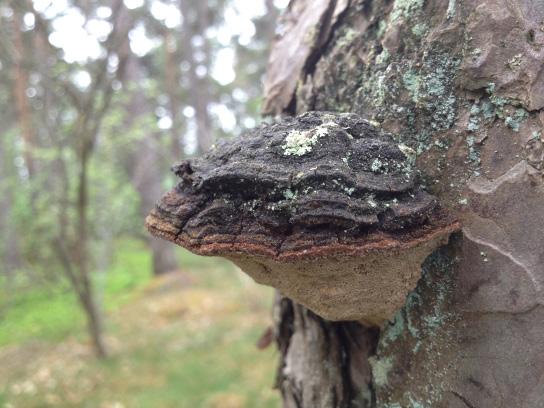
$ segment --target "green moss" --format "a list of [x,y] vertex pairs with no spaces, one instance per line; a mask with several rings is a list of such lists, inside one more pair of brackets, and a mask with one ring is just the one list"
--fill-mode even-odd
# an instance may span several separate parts
[[[39,340],[58,341],[71,334],[81,334],[84,328],[85,317],[78,305],[76,297],[66,284],[68,283],[63,281],[57,285],[51,287],[37,286],[30,289],[24,289],[16,290],[0,299],[0,306],[4,310],[0,326],[0,345],[4,345]],[[100,282],[103,295],[104,307],[106,311],[114,310],[133,298],[135,290],[147,283],[151,276],[151,255],[139,241],[126,240],[116,243],[116,256],[104,280]]]

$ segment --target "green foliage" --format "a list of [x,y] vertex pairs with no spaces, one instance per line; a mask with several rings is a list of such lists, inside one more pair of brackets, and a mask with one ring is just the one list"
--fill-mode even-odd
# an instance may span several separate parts
[[[258,351],[254,344],[268,323],[273,291],[257,285],[223,259],[196,256],[186,251],[178,252],[185,269],[181,274],[150,279],[150,256],[144,245],[134,239],[117,242],[113,266],[106,274],[104,295],[110,337],[116,339],[113,354],[107,361],[99,361],[81,351],[79,344],[83,339],[83,318],[69,293],[29,291],[12,299],[9,310],[0,326],[0,344],[25,357],[20,359],[31,363],[21,363],[3,379],[2,367],[7,357],[0,355],[0,402],[28,407],[113,406],[118,403],[126,407],[204,407],[215,408],[230,406],[271,408],[278,406],[278,395],[272,388],[276,358],[274,350]],[[33,317],[21,320],[29,311]],[[53,341],[61,347],[47,345]]]
[[2,321],[0,325],[0,346],[16,343],[20,343],[37,339],[44,339],[52,341],[57,341],[76,330],[81,329],[83,321],[82,316],[73,292],[60,288],[52,289],[43,287],[18,292],[11,295],[3,294],[2,305]]
[[[36,286],[11,288],[9,292],[5,290],[1,291],[0,305],[2,312],[0,323],[0,346],[37,340],[58,341],[70,334],[79,334],[84,327],[85,322],[83,313],[78,306],[78,301],[65,280],[45,286]],[[116,256],[111,268],[106,274],[103,287],[105,306],[106,310],[112,310],[127,302],[134,295],[134,290],[148,282],[151,275],[151,260],[150,253],[144,245],[136,241],[129,240],[120,242],[117,246]]]
[[[87,341],[85,319],[74,291],[67,279],[66,263],[78,274],[86,270],[83,260],[87,259],[96,300],[109,318],[140,297],[151,276],[151,251],[139,241],[146,237],[143,225],[144,214],[161,193],[172,186],[174,179],[167,167],[184,157],[173,157],[172,146],[185,144],[196,132],[197,120],[183,108],[195,108],[194,85],[186,68],[188,49],[199,55],[209,48],[205,61],[199,57],[196,64],[207,69],[205,84],[205,110],[210,111],[211,131],[215,139],[237,133],[258,121],[261,98],[261,83],[277,10],[273,7],[247,23],[257,26],[251,45],[239,40],[239,34],[233,34],[227,42],[215,35],[225,24],[223,18],[227,13],[247,16],[234,1],[224,0],[210,2],[205,17],[206,31],[205,44],[187,48],[188,39],[202,40],[196,1],[192,1],[181,25],[171,26],[152,12],[153,0],[127,12],[126,18],[108,17],[108,6],[74,0],[65,11],[54,5],[45,13],[36,2],[6,3],[0,17],[0,25],[21,24],[21,44],[9,36],[0,45],[3,57],[0,69],[0,113],[3,129],[0,141],[0,229],[5,234],[0,242],[0,347],[17,349],[32,344],[48,347],[68,341]],[[133,393],[151,406],[160,405],[161,397],[176,407],[180,393],[173,389],[177,380],[191,385],[194,373],[207,373],[197,360],[211,361],[205,354],[214,340],[223,342],[221,332],[236,330],[226,324],[240,324],[239,320],[227,320],[208,332],[210,340],[202,341],[191,332],[179,330],[176,335],[194,337],[195,342],[193,354],[173,354],[174,359],[156,363],[163,346],[158,339],[152,351],[144,347],[107,362],[121,371],[127,360],[141,361],[138,369],[167,374],[166,387],[146,389],[149,395]],[[58,42],[47,44],[47,39],[65,36],[54,21],[58,18],[77,19],[112,24],[112,37],[124,35],[116,20],[145,29],[145,35],[156,44],[144,55],[130,54],[131,67],[123,64],[121,53],[114,49],[122,42],[98,39],[96,45],[103,48],[103,56],[70,59]],[[209,376],[209,382],[185,387],[180,391],[193,396],[189,406],[207,406],[206,386],[220,393],[246,381],[249,405],[268,400],[250,390],[253,380],[236,362],[250,363],[255,354],[241,355],[258,334],[253,327],[240,329],[240,339],[218,348],[214,358],[220,361],[224,352],[230,368]],[[248,283],[246,277],[225,281],[225,271],[232,279],[232,267],[226,262],[195,257],[187,252],[180,252],[180,263],[190,278],[218,291],[225,286],[235,291]],[[219,53],[227,47],[235,52],[234,69],[237,75],[231,83],[221,84],[213,78],[213,67]],[[78,194],[81,190],[81,167],[87,157],[88,201],[86,208],[88,222],[87,241],[79,239]],[[15,83],[22,83],[29,115],[24,117],[13,99]],[[224,128],[220,116],[226,111],[237,119],[233,129]],[[48,401],[35,399],[17,401],[17,406],[43,406]],[[106,317],[106,337],[120,333],[115,323]],[[97,363],[88,371],[107,376],[101,363]],[[161,118],[173,118],[173,129],[159,125]],[[16,262],[7,262],[12,249],[17,251]],[[80,256],[79,242],[85,242],[86,256]],[[187,360],[186,369],[174,360],[178,358]],[[114,57],[103,59],[111,45]],[[109,68],[103,77],[100,73],[106,60]],[[110,89],[115,89],[110,103],[106,103]],[[6,402],[0,386],[0,407]],[[168,79],[169,67],[175,72],[174,79]],[[25,130],[29,130],[31,143],[27,145]],[[35,24],[30,24],[26,15],[35,17]],[[123,76],[115,69],[127,66]],[[95,400],[89,406],[102,406]],[[20,55],[22,65],[13,58]],[[139,405],[136,398],[130,405]]]

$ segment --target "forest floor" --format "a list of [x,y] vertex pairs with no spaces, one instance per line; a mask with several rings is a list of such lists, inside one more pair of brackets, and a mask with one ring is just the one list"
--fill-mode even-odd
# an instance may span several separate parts
[[13,295],[0,311],[0,408],[37,407],[95,407],[99,408],[148,407],[228,408],[249,407],[275,407],[279,405],[278,396],[272,388],[277,357],[274,347],[259,351],[255,344],[271,321],[270,310],[273,295],[271,290],[259,286],[226,262],[195,257],[187,253],[182,254],[183,271],[152,279],[148,276],[148,261],[137,247],[131,244],[116,261],[111,276],[107,276],[103,295],[106,312],[107,340],[112,356],[102,362],[93,357],[83,325],[83,319],[71,294],[67,291],[47,295],[35,291],[28,295]]

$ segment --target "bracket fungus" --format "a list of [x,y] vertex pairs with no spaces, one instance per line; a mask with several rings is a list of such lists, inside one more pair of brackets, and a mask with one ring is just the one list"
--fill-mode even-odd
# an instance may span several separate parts
[[435,248],[447,242],[448,236],[460,227],[439,206],[435,198],[423,190],[413,169],[414,159],[411,148],[395,143],[393,138],[357,115],[310,112],[258,128],[241,137],[222,141],[201,158],[185,161],[172,169],[181,180],[174,189],[164,195],[145,221],[151,234],[171,241],[197,254],[223,257],[232,261],[259,283],[271,286],[328,320],[357,320],[369,325],[378,325],[394,316],[418,281],[422,262]]

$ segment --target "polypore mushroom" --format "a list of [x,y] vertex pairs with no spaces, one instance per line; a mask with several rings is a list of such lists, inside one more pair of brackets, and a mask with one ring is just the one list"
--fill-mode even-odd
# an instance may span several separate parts
[[422,189],[413,170],[413,150],[394,142],[391,136],[380,131],[358,115],[311,112],[271,125],[265,125],[241,137],[221,141],[204,157],[184,162],[173,169],[181,179],[178,185],[164,196],[147,218],[146,225],[151,233],[171,241],[197,254],[219,256],[229,259],[260,283],[269,285],[328,320],[357,320],[376,325],[394,316],[418,281],[422,262],[434,249],[443,244],[458,225],[441,210],[435,198]]

